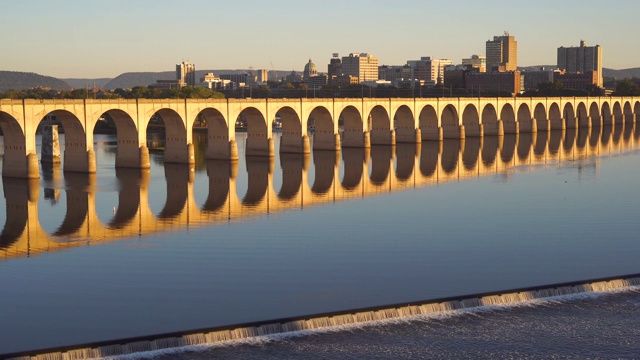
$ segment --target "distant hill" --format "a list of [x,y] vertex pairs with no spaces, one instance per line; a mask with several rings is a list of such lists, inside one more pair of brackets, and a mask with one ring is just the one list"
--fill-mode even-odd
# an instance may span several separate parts
[[71,86],[72,88],[79,89],[84,89],[85,87],[92,88],[94,85],[99,88],[104,88],[105,85],[113,79],[111,78],[107,78],[87,79],[74,78],[70,79],[61,79]]
[[605,68],[603,68],[603,77],[613,77],[617,79],[631,78],[636,77],[636,78],[640,78],[640,67],[635,67],[637,68],[633,68],[617,70]]
[[11,89],[16,90],[21,90],[30,88],[41,87],[50,88],[56,90],[67,90],[71,88],[69,84],[62,80],[53,77],[41,75],[34,73],[8,71],[0,71],[0,93]]

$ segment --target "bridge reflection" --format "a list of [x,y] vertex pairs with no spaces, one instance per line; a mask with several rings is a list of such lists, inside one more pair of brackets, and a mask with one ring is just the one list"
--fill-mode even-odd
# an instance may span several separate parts
[[[207,160],[208,194],[199,206],[194,195],[194,167],[188,164],[165,164],[166,202],[161,210],[154,215],[149,205],[149,172],[136,169],[117,168],[118,204],[111,219],[102,222],[96,211],[96,174],[64,173],[66,212],[60,225],[52,232],[43,230],[38,217],[39,179],[3,178],[3,189],[6,202],[6,222],[0,234],[0,258],[11,258],[33,256],[43,253],[155,234],[236,221],[266,214],[413,188],[459,181],[480,176],[508,174],[515,167],[523,165],[550,164],[630,151],[639,147],[640,130],[633,122],[620,125],[461,139],[451,139],[365,148],[345,148],[340,151],[314,150],[312,166],[309,154],[281,154],[282,185],[274,190],[274,158],[246,156],[247,189],[237,189],[238,161]],[[313,177],[311,182],[308,177],[311,172]]]

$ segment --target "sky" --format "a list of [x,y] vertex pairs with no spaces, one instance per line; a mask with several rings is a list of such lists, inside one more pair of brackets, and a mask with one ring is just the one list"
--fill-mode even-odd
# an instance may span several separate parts
[[0,12],[0,47],[0,70],[33,72],[60,78],[111,78],[125,72],[158,71],[175,71],[175,64],[185,60],[195,64],[197,69],[273,69],[301,71],[310,58],[324,73],[332,53],[348,54],[366,52],[378,57],[380,65],[401,65],[424,56],[451,59],[455,65],[474,54],[484,55],[486,41],[507,31],[518,41],[518,66],[555,65],[557,46],[578,46],[581,39],[590,46],[598,44],[603,47],[603,67],[617,69],[640,67],[640,31],[638,27],[639,0],[596,1],[590,0],[515,0],[511,1],[477,0],[436,1],[422,0],[325,0],[321,1],[265,0],[126,0],[92,1],[82,0],[4,0]]

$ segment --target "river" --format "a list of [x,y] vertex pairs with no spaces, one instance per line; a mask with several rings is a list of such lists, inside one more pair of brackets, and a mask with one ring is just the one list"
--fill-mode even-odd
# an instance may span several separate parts
[[115,170],[115,136],[97,135],[95,147],[98,170],[97,175],[65,174],[57,167],[42,170],[43,178],[35,181],[3,179],[4,227],[0,241],[0,306],[0,353],[5,353],[326,312],[626,274],[640,272],[637,262],[639,222],[640,131],[631,124],[621,126],[439,142],[314,153],[307,155],[277,155],[273,158],[244,158],[244,136],[238,133],[239,163],[205,161],[202,157],[203,142],[196,142],[196,165],[162,165],[162,153],[152,153],[152,167],[149,171]]

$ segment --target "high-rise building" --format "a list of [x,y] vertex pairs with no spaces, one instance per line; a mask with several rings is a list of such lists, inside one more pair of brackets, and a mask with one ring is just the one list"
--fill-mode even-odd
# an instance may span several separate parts
[[598,45],[591,47],[587,46],[586,42],[581,40],[579,47],[559,47],[557,50],[557,65],[559,69],[571,74],[584,73],[591,71],[595,72],[597,77],[596,84],[601,88],[603,84],[602,75],[602,47]]
[[180,64],[176,64],[176,79],[180,84],[180,86],[195,86],[195,64],[191,64],[187,61],[184,61]]
[[493,39],[486,42],[486,65],[490,71],[496,71],[500,72],[505,71],[513,71],[517,70],[517,43],[514,36],[510,36],[508,32],[505,32],[503,36],[494,36]]
[[471,58],[463,59],[462,60],[462,65],[468,65],[475,69],[478,69],[479,72],[486,72],[487,65],[486,56],[476,55],[472,55]]
[[442,84],[444,81],[444,70],[446,66],[452,64],[452,60],[448,59],[433,59],[429,56],[423,57],[419,60],[412,60],[407,62],[413,68],[413,77],[418,80],[423,82],[427,85],[434,86],[437,84]]
[[333,79],[337,78],[338,76],[342,75],[342,65],[341,60],[339,57],[339,53],[333,53],[333,57],[330,59],[330,63],[328,65],[328,79],[330,84],[333,84]]
[[378,80],[378,58],[368,53],[352,53],[347,56],[342,57],[341,69],[343,75],[352,76],[357,77],[359,83],[366,81],[373,81]]

